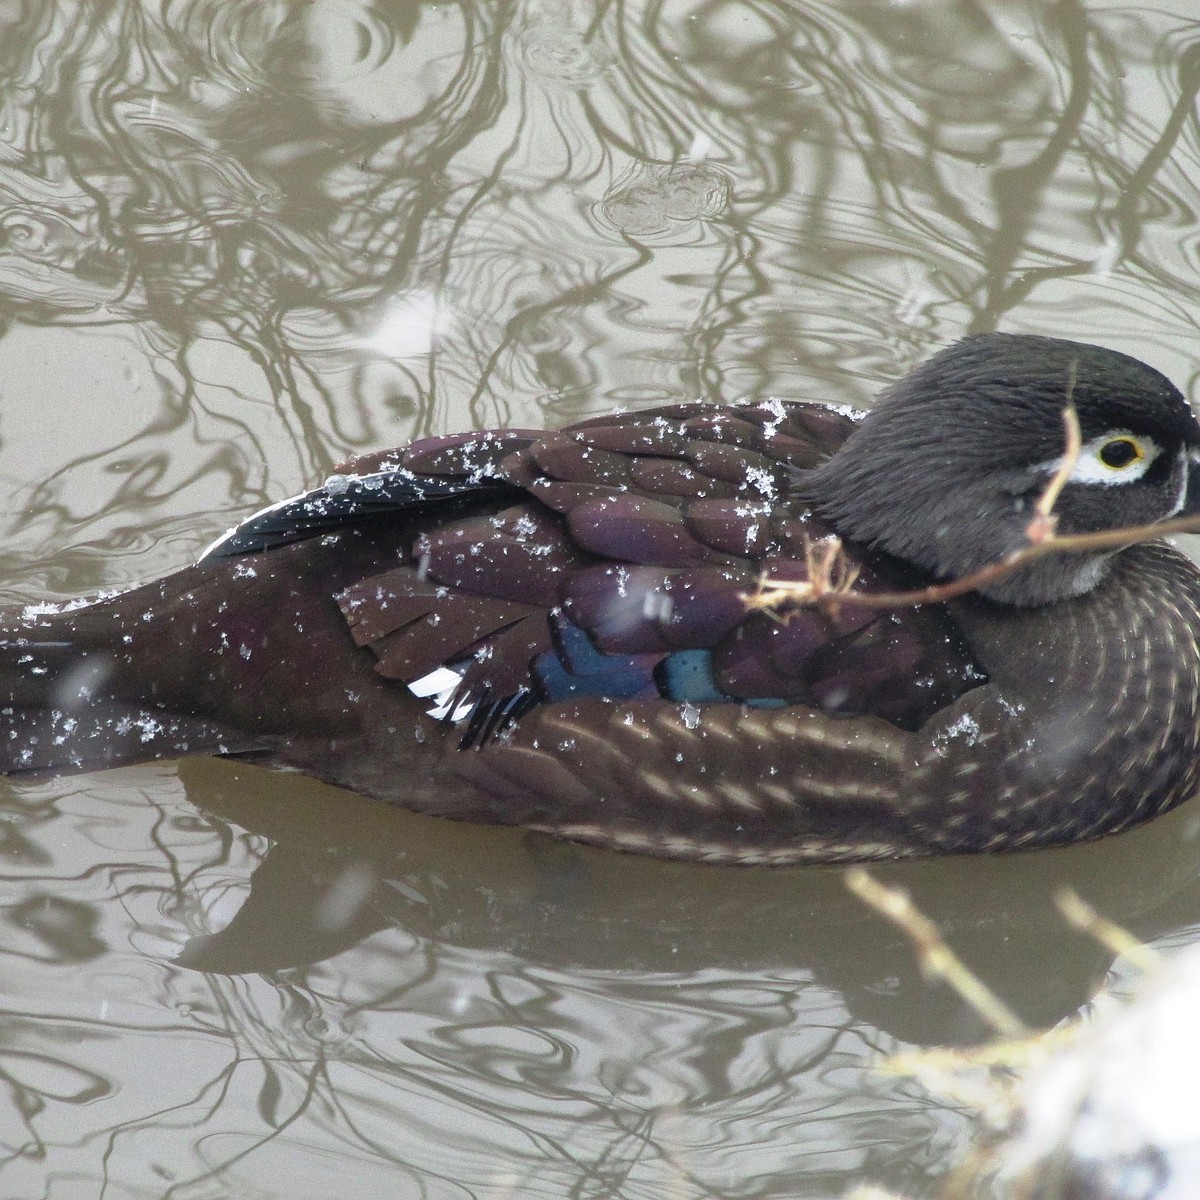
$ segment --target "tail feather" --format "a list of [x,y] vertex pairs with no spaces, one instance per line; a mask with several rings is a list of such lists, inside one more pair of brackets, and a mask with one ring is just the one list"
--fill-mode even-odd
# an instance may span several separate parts
[[52,774],[100,769],[186,754],[207,753],[241,753],[261,748],[243,734],[229,734],[203,719],[110,702],[101,702],[74,709],[38,707],[16,708],[8,704],[0,708],[0,774]]
[[113,696],[107,689],[116,672],[117,658],[112,648],[112,614],[84,609],[64,614],[0,615],[0,774],[50,774],[103,768],[190,753],[231,753],[259,749],[244,733],[234,733],[200,717],[161,711],[143,701]]

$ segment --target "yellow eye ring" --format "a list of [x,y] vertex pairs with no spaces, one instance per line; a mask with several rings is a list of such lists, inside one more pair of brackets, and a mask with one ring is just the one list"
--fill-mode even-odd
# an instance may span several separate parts
[[1097,452],[1098,459],[1106,467],[1115,471],[1122,471],[1142,461],[1146,456],[1145,451],[1139,442],[1129,436],[1119,436],[1111,439],[1103,444]]

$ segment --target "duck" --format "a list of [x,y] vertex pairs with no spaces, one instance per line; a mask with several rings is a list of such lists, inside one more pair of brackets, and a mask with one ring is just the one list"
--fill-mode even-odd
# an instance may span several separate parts
[[[591,418],[558,430],[507,428],[431,437],[341,463],[321,485],[252,516],[213,544],[195,565],[116,596],[59,608],[45,603],[0,615],[0,773],[45,776],[191,754],[239,755],[435,816],[517,826],[594,846],[709,864],[779,865],[1002,851],[1070,843],[1116,832],[1179,804],[1196,790],[1200,765],[1200,570],[1161,538],[1020,558],[999,574],[985,569],[1028,545],[1030,522],[1053,480],[1058,535],[1121,530],[1200,512],[1200,427],[1184,395],[1157,369],[1109,348],[1036,335],[985,333],[958,340],[885,389],[865,415],[808,400],[685,403]],[[764,585],[812,583],[820,545],[837,547],[839,604],[763,603]],[[977,588],[922,604],[904,598],[984,570]],[[1065,449],[1063,412],[1077,413],[1079,449]]]

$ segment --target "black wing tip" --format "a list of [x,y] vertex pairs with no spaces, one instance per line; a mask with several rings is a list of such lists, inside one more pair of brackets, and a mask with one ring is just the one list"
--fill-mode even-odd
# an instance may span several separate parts
[[332,475],[322,486],[270,506],[254,514],[212,543],[201,555],[197,565],[225,558],[254,554],[338,530],[367,519],[409,510],[424,504],[467,495],[483,496],[512,490],[512,485],[489,479],[466,479],[455,476],[418,476],[398,470],[360,476]]

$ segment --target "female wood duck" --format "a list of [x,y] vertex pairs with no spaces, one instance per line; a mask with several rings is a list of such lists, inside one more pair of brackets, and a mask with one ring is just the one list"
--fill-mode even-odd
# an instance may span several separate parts
[[861,590],[893,590],[966,574],[1023,545],[1034,505],[1063,461],[1062,409],[1072,395],[1084,441],[1056,507],[1062,533],[1094,531],[1163,519],[1187,511],[1189,474],[1200,453],[1200,428],[1182,394],[1156,370],[1111,350],[1041,337],[989,334],[968,338],[918,367],[860,420],[814,404],[777,401],[729,408],[699,402],[585,421],[560,432],[505,430],[435,438],[349,462],[319,488],[255,516],[213,546],[196,566],[120,596],[54,615],[35,605],[0,631],[0,770],[52,772],[188,753],[245,753],[432,814],[530,827],[588,843],[690,860],[771,864],[1007,849],[1079,840],[1117,830],[1175,805],[1194,791],[1200,771],[1200,572],[1164,543],[1038,559],[965,598],[920,608],[801,610],[784,619],[746,606],[760,579],[805,579],[807,546],[832,532],[846,540]]

